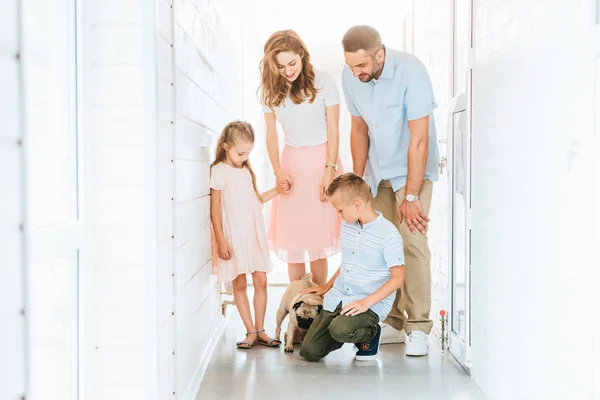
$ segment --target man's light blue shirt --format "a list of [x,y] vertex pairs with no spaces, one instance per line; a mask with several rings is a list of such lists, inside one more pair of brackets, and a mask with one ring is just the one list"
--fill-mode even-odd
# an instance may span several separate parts
[[346,65],[342,74],[342,86],[349,112],[354,116],[361,116],[368,126],[370,142],[365,177],[375,196],[380,180],[390,180],[395,192],[406,185],[408,166],[408,150],[410,138],[407,121],[429,116],[429,133],[428,156],[425,175],[425,179],[437,182],[439,155],[433,111],[437,106],[434,98],[432,85],[425,66],[413,54],[386,49],[385,61],[382,73],[379,78],[366,83],[361,82]]
[[[323,306],[325,310],[333,312],[341,302],[345,307],[349,302],[362,300],[382,287],[391,277],[390,268],[404,265],[404,253],[402,240],[398,231],[394,225],[379,213],[377,218],[361,227],[360,223],[348,224],[343,220],[341,230],[341,250],[342,256],[339,274],[334,282],[332,289],[324,297]],[[396,291],[371,307],[381,320],[385,319],[391,310],[395,297]]]

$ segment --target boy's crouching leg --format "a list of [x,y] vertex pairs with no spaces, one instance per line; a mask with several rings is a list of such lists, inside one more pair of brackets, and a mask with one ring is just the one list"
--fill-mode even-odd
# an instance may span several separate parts
[[329,331],[332,338],[336,341],[344,343],[360,343],[369,341],[377,332],[378,316],[370,310],[366,312],[355,316],[340,316],[333,320],[329,327]]
[[329,333],[329,326],[331,322],[338,314],[323,310],[312,323],[305,337],[299,354],[308,361],[315,362],[320,360],[326,356],[332,351],[339,349],[343,344],[334,341]]
[[302,345],[300,352],[300,355],[308,361],[315,362],[320,360],[325,357],[327,353],[327,349],[322,346],[319,348],[318,344],[314,343],[309,343],[305,341]]

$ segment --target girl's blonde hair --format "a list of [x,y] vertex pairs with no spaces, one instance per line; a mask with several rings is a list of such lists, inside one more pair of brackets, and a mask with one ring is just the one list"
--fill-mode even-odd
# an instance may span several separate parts
[[[255,135],[252,126],[246,122],[237,120],[230,123],[224,128],[218,140],[216,148],[215,161],[211,164],[211,168],[219,163],[223,162],[228,158],[224,146],[226,144],[231,147],[240,139],[252,144],[255,142]],[[256,194],[262,204],[263,200],[258,190],[256,182],[256,177],[248,159],[243,164],[244,167],[248,169],[251,175],[253,187]]]
[[[264,56],[260,63],[261,77],[261,92],[260,97],[261,103],[271,109],[280,106],[287,96],[289,95],[294,104],[302,104],[307,98],[311,104],[315,100],[317,91],[315,87],[315,73],[314,68],[310,60],[310,55],[306,46],[294,30],[284,30],[273,33],[264,45]],[[290,84],[280,73],[277,65],[276,56],[282,52],[291,52],[299,55],[302,63],[302,71],[295,81]]]

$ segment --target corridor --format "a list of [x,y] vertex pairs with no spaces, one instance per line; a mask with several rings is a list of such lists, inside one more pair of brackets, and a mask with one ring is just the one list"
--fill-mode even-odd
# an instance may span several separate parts
[[[196,400],[237,399],[257,400],[284,397],[291,400],[297,400],[309,398],[314,400],[339,399],[357,400],[365,398],[380,399],[390,398],[411,399],[485,400],[483,393],[448,352],[442,353],[439,344],[432,339],[429,357],[405,357],[403,344],[385,345],[380,348],[381,355],[378,361],[358,363],[354,361],[355,347],[348,345],[330,354],[323,362],[311,363],[303,360],[298,354],[298,344],[293,354],[284,353],[282,349],[273,349],[260,346],[249,351],[238,351],[234,345],[244,334],[244,328],[234,310],[229,310],[224,335],[217,344],[207,368]],[[275,300],[281,298],[285,288],[274,287],[269,295]],[[270,301],[267,316],[274,316],[277,308],[276,302]],[[274,332],[274,321],[270,317],[266,326],[267,332]]]
[[[0,400],[69,400],[328,399],[349,398],[448,400],[600,400],[600,224],[600,0],[301,0],[0,0],[0,299]],[[437,106],[433,114],[437,132],[439,179],[434,183],[428,237],[431,254],[431,329],[429,356],[406,358],[404,345],[384,345],[378,362],[353,362],[354,347],[347,345],[318,363],[308,364],[297,355],[261,346],[246,352],[234,349],[245,334],[228,286],[220,283],[213,262],[210,214],[210,169],[219,135],[228,122],[241,118],[253,125],[257,140],[250,157],[260,191],[273,188],[275,179],[267,151],[264,113],[257,99],[264,42],[275,30],[294,29],[305,42],[316,70],[330,75],[341,93],[341,72],[345,62],[340,40],[347,28],[361,23],[377,27],[387,48],[414,54],[428,70]],[[274,269],[268,276],[267,332],[274,334],[275,310],[288,283],[287,266],[272,254]],[[339,154],[345,170],[351,170],[350,113],[341,94]],[[329,277],[336,273],[340,256],[329,257]],[[448,335],[448,349],[439,348],[443,331]],[[438,316],[443,309],[448,317],[444,324]],[[262,207],[266,219],[271,208]]]

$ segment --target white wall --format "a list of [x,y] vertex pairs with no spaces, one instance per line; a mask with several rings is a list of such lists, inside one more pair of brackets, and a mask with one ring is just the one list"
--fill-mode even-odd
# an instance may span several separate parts
[[[592,284],[592,252],[594,200],[594,176],[592,172],[593,148],[592,70],[594,66],[590,52],[591,2],[535,1],[493,1],[475,1],[474,21],[472,214],[472,377],[491,399],[597,398],[600,393],[592,393],[592,376],[595,366],[592,360],[593,333]],[[427,38],[424,49],[433,59],[448,60],[447,52],[435,45],[448,40],[448,34],[438,29],[436,6],[429,9],[415,25],[415,48],[420,38]]]
[[0,253],[3,259],[2,278],[0,278],[0,319],[3,325],[0,334],[0,398],[10,400],[25,398],[28,393],[27,386],[28,382],[26,357],[27,335],[25,309],[26,280],[25,269],[25,240],[24,235],[25,197],[23,147],[19,144],[23,141],[22,116],[20,107],[22,103],[21,68],[17,56],[20,52],[19,39],[19,1],[3,0],[0,4],[0,60],[0,184],[3,194],[0,199]]
[[[78,145],[80,152],[77,160],[74,145],[52,147],[47,153],[60,158],[66,148],[68,173],[78,168],[79,193],[67,191],[65,196],[78,194],[78,231],[66,230],[65,236],[81,238],[67,243],[78,250],[79,257],[74,259],[79,275],[49,282],[48,289],[70,309],[79,310],[79,337],[76,330],[64,339],[69,352],[63,357],[72,369],[68,371],[53,370],[61,380],[52,387],[65,392],[77,387],[75,379],[78,360],[81,395],[91,399],[156,399],[193,398],[214,340],[222,326],[219,285],[211,270],[209,218],[209,165],[212,158],[210,146],[226,123],[242,116],[241,1],[234,2],[158,0],[154,2],[128,1],[88,1],[79,3],[79,71],[70,75],[64,90],[55,92],[35,84],[33,78],[38,71],[61,72],[56,66],[69,61],[68,73],[74,72],[76,60],[59,47],[58,51],[34,28],[42,9],[29,2],[27,37],[29,41],[30,70],[28,84],[38,108],[44,98],[55,99],[77,83],[80,97],[78,114],[70,110],[66,101],[52,132],[60,132],[59,126],[79,127]],[[30,114],[40,151],[51,145],[43,141],[40,117]],[[41,218],[55,218],[49,202],[37,193],[35,205],[44,206]],[[74,17],[75,7],[65,1],[56,12],[56,18]],[[38,180],[32,183],[34,190],[42,188],[43,164],[35,163]],[[78,316],[69,314],[59,321],[70,330]],[[51,272],[42,261],[36,264],[37,277]],[[45,253],[54,254],[47,236],[35,241],[44,244]],[[53,383],[49,372],[37,379],[47,385]],[[63,31],[52,27],[50,38],[55,41]],[[73,265],[60,258],[54,268]],[[34,353],[38,359],[52,349]],[[40,311],[45,295],[38,294]],[[42,362],[52,362],[53,358],[44,356]]]
[[517,398],[591,398],[591,372],[594,368],[590,354],[592,342],[592,219],[593,204],[592,147],[592,57],[586,57],[590,35],[591,5],[586,2],[547,1],[542,4],[534,1],[491,1],[477,4],[475,12],[475,49],[473,103],[473,348],[474,378],[492,399]]
[[152,206],[152,185],[147,181],[146,160],[150,150],[147,146],[154,136],[153,131],[145,129],[147,120],[153,121],[151,114],[146,113],[145,86],[150,78],[146,76],[144,10],[141,0],[122,1],[87,1],[81,5],[81,91],[81,125],[86,144],[86,217],[89,221],[88,252],[85,280],[87,301],[86,312],[86,396],[91,399],[151,399],[152,393],[147,393],[145,387],[146,354],[156,350],[143,339],[155,333],[147,329],[146,318],[157,312],[145,295],[146,275],[156,267],[146,256],[146,233],[153,223],[147,219],[147,207]]
[[[415,1],[414,8],[414,53],[425,65],[432,81],[435,98],[438,106],[434,113],[437,131],[440,158],[448,156],[447,151],[449,101],[452,95],[452,88],[450,80],[451,72],[451,33],[450,16],[452,11],[450,2]],[[439,316],[439,310],[450,311],[449,296],[450,291],[449,286],[450,263],[449,254],[449,211],[448,170],[445,166],[437,181],[434,185],[430,216],[429,241],[431,252],[432,299],[431,312],[431,317],[434,323],[434,330],[439,336],[441,327]]]
[[[159,111],[163,121],[159,135],[173,135],[172,152],[175,179],[173,184],[174,228],[174,298],[175,328],[174,332],[176,381],[175,390],[179,398],[190,398],[198,390],[202,373],[213,347],[212,341],[222,327],[220,289],[216,276],[212,274],[209,219],[209,167],[214,155],[211,147],[227,122],[243,117],[242,69],[243,65],[242,42],[242,0],[220,1],[205,0],[201,1],[180,0],[173,3],[173,56],[167,57],[168,48],[164,48],[158,64],[173,62],[174,111],[170,95],[160,96]],[[168,21],[169,8],[161,7],[167,17],[161,18],[161,33]],[[169,117],[174,121],[174,131],[166,122]],[[170,71],[165,73],[168,81]]]

